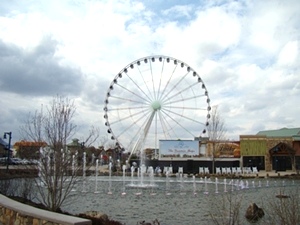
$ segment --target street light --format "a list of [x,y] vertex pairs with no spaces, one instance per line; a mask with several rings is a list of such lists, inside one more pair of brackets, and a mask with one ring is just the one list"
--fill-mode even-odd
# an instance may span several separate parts
[[3,138],[6,139],[8,134],[9,138],[9,139],[7,151],[7,172],[9,169],[10,153],[11,140],[12,136],[12,132],[5,132]]

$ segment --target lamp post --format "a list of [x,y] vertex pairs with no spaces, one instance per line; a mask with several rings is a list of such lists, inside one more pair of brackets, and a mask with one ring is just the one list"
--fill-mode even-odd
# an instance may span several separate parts
[[4,132],[4,134],[3,138],[6,139],[8,134],[9,138],[7,152],[7,172],[9,169],[10,153],[11,140],[12,136],[12,132]]

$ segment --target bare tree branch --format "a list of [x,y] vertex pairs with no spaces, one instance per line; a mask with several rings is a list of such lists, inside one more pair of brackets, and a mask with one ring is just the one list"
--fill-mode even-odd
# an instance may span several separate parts
[[89,147],[97,141],[100,135],[100,129],[98,128],[94,128],[96,127],[92,126],[89,131],[89,133],[87,137],[85,139],[84,143],[86,147]]
[[215,158],[218,147],[221,141],[225,140],[226,129],[225,128],[224,122],[220,115],[219,114],[218,110],[218,106],[215,106],[212,108],[210,122],[207,128],[209,140],[212,142],[212,164],[213,162],[212,168],[212,172],[215,173]]
[[39,112],[36,110],[33,115],[30,112],[27,118],[24,122],[24,125],[20,126],[20,133],[23,139],[26,140],[32,140],[36,142],[42,142],[43,140],[43,133],[42,129],[44,120],[43,113],[43,106],[42,104],[40,112]]

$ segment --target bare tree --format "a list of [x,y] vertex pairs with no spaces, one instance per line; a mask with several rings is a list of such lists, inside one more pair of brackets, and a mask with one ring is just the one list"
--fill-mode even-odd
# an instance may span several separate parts
[[21,134],[23,139],[25,140],[28,139],[37,142],[41,142],[43,138],[42,135],[43,114],[43,105],[42,104],[41,109],[40,113],[37,109],[34,113],[34,114],[29,113],[28,117],[27,118],[24,122],[24,125],[21,125],[20,128],[20,134]]
[[79,172],[82,172],[83,165],[78,165],[77,162],[76,156],[68,154],[68,152],[63,149],[59,151],[54,151],[50,148],[45,148],[41,148],[40,152],[39,173],[39,179],[36,179],[36,185],[38,192],[40,198],[38,198],[49,210],[54,211],[58,211],[63,203],[64,203],[74,187],[76,182],[78,179]]
[[44,109],[43,104],[40,111],[36,110],[34,114],[29,113],[28,117],[24,123],[20,128],[20,132],[24,139],[39,142],[43,141],[47,143],[51,146],[54,151],[58,149],[59,150],[65,146],[66,146],[66,141],[74,135],[76,131],[76,126],[72,123],[76,109],[75,105],[73,100],[69,100],[68,98],[64,98],[60,96],[54,97],[49,106]]
[[211,217],[214,224],[219,225],[236,225],[243,224],[240,213],[242,203],[244,199],[243,195],[238,195],[231,193],[233,192],[228,192],[223,195],[219,196],[214,196],[213,206],[211,211],[209,213]]
[[99,128],[97,128],[93,126],[92,125],[89,131],[88,136],[86,138],[82,138],[84,141],[84,145],[87,147],[89,147],[98,140],[100,135],[100,131]]
[[299,212],[300,208],[300,201],[299,188],[292,188],[287,187],[287,189],[283,188],[279,190],[279,194],[278,194],[275,199],[274,196],[269,197],[268,200],[265,205],[264,209],[266,212],[268,221],[264,221],[264,224],[271,224],[292,225],[296,225],[300,224],[300,216]]
[[76,130],[76,125],[72,124],[73,120],[76,109],[73,99],[72,101],[67,98],[65,98],[58,96],[53,99],[50,105],[47,109],[46,113],[43,118],[43,122],[44,136],[45,140],[51,147],[55,152],[59,151],[64,148],[66,148],[67,140],[75,134]]
[[210,122],[207,128],[209,140],[212,142],[212,173],[215,173],[215,161],[216,153],[218,149],[220,142],[220,141],[225,140],[225,136],[226,132],[224,121],[221,117],[218,110],[218,106],[213,106],[212,109],[211,113]]
[[[49,147],[40,149],[39,176],[36,180],[41,203],[42,201],[51,211],[57,211],[65,201],[69,195],[82,170],[83,164],[77,164],[77,155],[71,155],[67,148],[67,142],[76,132],[76,126],[73,122],[76,109],[74,102],[75,101],[59,96],[54,97],[49,106],[44,107],[40,112],[36,111],[34,115],[29,118],[23,127],[21,127],[21,131],[26,138],[33,141],[42,141],[47,143]],[[97,133],[93,128],[87,139],[90,143],[98,138]]]

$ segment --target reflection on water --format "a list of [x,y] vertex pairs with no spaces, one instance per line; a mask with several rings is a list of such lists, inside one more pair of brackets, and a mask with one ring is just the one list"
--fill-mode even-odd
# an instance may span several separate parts
[[[148,180],[144,178],[143,185],[140,185],[140,181],[129,178],[125,179],[121,177],[99,177],[89,177],[86,183],[85,192],[81,190],[82,184],[77,183],[78,188],[73,192],[68,202],[73,203],[63,206],[63,210],[76,214],[81,212],[93,210],[105,213],[112,219],[119,221],[128,225],[134,225],[143,220],[150,222],[156,219],[163,225],[173,225],[190,224],[188,225],[214,224],[211,218],[212,213],[217,217],[225,210],[237,202],[241,201],[240,214],[240,218],[242,221],[248,205],[253,202],[262,207],[272,198],[282,190],[296,189],[300,182],[287,179],[248,179],[250,180],[224,179],[220,178],[216,180],[214,178],[210,179],[190,178],[155,178],[153,186],[153,180]],[[97,182],[98,192],[95,194],[95,182]],[[133,189],[134,183],[139,184]],[[246,221],[240,224],[247,224]]]

